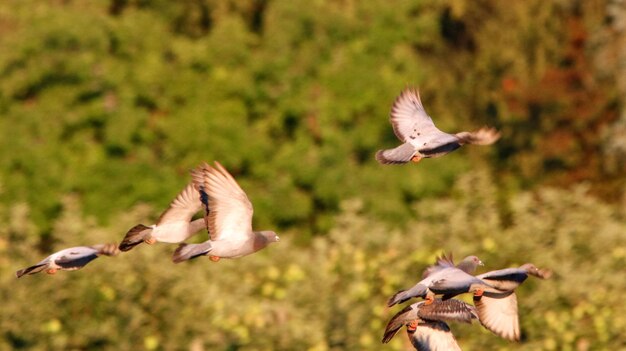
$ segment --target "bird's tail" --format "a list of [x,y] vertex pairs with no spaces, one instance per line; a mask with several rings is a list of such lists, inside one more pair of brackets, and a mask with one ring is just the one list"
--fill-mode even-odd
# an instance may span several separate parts
[[409,305],[392,317],[392,318],[388,323],[385,329],[384,335],[381,343],[388,343],[397,333],[401,328],[412,319],[408,316],[413,310],[412,306]]
[[409,143],[405,143],[393,149],[381,150],[377,151],[375,157],[378,162],[382,164],[403,164],[409,162],[412,158],[417,152],[414,146]]
[[41,271],[46,268],[46,263],[41,264],[34,265],[17,271],[16,272],[15,274],[18,279],[24,275],[37,273]]
[[146,237],[152,232],[152,228],[142,224],[138,224],[129,230],[119,245],[119,250],[124,251],[128,251],[137,245],[143,242]]
[[427,289],[424,285],[418,284],[408,290],[400,290],[395,294],[388,300],[387,305],[390,307],[396,304],[401,303],[408,300],[413,297],[425,297],[427,293]]
[[175,263],[179,263],[188,260],[204,255],[210,252],[212,248],[209,241],[198,244],[189,244],[181,243],[175,251],[172,257],[172,261]]

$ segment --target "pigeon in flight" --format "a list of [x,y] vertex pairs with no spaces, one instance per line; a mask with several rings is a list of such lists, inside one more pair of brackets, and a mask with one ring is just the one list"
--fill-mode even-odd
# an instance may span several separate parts
[[91,246],[82,246],[69,248],[56,252],[34,265],[20,270],[15,273],[17,278],[19,278],[25,275],[35,274],[45,270],[49,274],[54,274],[60,270],[77,270],[83,267],[93,260],[102,255],[110,256],[114,256],[118,254],[117,244],[100,244]]
[[382,164],[403,164],[410,161],[418,162],[423,158],[432,158],[442,156],[466,144],[487,145],[492,144],[500,138],[500,134],[495,128],[482,128],[473,132],[466,131],[453,134],[444,133],[436,127],[431,118],[425,111],[421,102],[419,92],[413,88],[406,88],[396,99],[391,109],[390,120],[395,134],[403,144],[393,149],[379,150],[375,156],[377,161]]
[[181,244],[175,252],[172,259],[177,263],[207,254],[212,261],[216,262],[221,258],[236,258],[248,255],[262,249],[272,243],[280,240],[274,231],[253,231],[252,226],[253,207],[246,194],[227,170],[216,161],[214,167],[205,163],[192,171],[192,177],[195,188],[199,194],[206,211],[204,220],[209,234],[209,240],[198,244]]
[[120,244],[118,248],[122,251],[128,251],[143,242],[150,244],[154,244],[156,242],[179,243],[184,241],[205,227],[203,218],[192,220],[193,216],[202,209],[202,204],[200,196],[194,187],[193,183],[189,183],[177,196],[171,203],[168,209],[163,212],[155,224],[150,226],[139,224],[129,230]]

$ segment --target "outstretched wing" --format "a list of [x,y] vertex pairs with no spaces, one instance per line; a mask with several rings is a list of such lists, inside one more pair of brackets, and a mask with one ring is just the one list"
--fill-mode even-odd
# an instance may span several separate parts
[[412,345],[419,351],[461,351],[461,350],[449,327],[446,323],[439,321],[423,321],[418,323],[416,330],[411,334],[409,331],[409,335]]
[[460,300],[454,299],[445,300],[437,299],[429,304],[422,303],[417,311],[417,316],[424,320],[453,321],[471,323],[472,319],[477,319],[478,317],[475,307]]
[[171,203],[168,209],[162,213],[156,224],[159,225],[168,222],[183,221],[190,222],[194,214],[201,210],[202,206],[199,193],[194,187],[193,183],[189,183],[176,197]]
[[484,273],[477,276],[476,277],[484,281],[498,289],[504,291],[511,291],[515,289],[522,283],[527,279],[528,275],[523,269],[517,268],[507,268],[505,269],[497,270]]
[[54,261],[57,265],[67,270],[72,270],[81,268],[90,262],[98,257],[98,250],[91,247],[76,247],[67,249],[60,251]]
[[478,314],[480,323],[487,329],[499,336],[508,340],[519,341],[521,336],[519,324],[517,300],[515,292],[513,291],[507,293],[497,294],[486,293],[481,296],[474,296],[474,301]]
[[419,140],[425,135],[435,131],[439,131],[435,126],[432,120],[425,111],[421,102],[418,90],[411,88],[406,88],[396,99],[393,104],[390,113],[390,119],[395,135],[403,142],[409,142],[414,143],[414,141]]
[[196,189],[202,193],[207,193],[210,212],[209,212],[206,218],[208,229],[212,240],[247,240],[252,233],[252,224],[253,208],[251,203],[245,193],[232,176],[220,163],[216,162],[214,168],[205,163],[192,172],[192,176]]

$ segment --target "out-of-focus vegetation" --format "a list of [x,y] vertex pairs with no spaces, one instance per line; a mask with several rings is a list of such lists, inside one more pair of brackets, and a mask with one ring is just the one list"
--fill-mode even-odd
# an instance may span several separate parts
[[[23,207],[16,206],[10,211],[15,217],[1,233],[13,233],[10,240],[3,240],[0,278],[3,307],[0,319],[1,349],[131,349],[254,350],[409,350],[403,332],[388,345],[379,344],[386,321],[398,310],[385,308],[385,300],[398,289],[413,284],[441,250],[452,250],[458,256],[477,253],[486,264],[485,269],[516,266],[529,261],[557,272],[552,279],[545,281],[530,278],[518,291],[521,322],[527,340],[520,344],[505,342],[476,325],[452,325],[464,350],[622,350],[625,342],[626,309],[621,292],[626,288],[623,269],[626,264],[626,213],[585,194],[589,190],[579,185],[569,191],[541,188],[534,192],[523,192],[510,199],[511,223],[505,226],[497,215],[497,190],[487,172],[471,172],[458,179],[451,197],[427,199],[416,205],[407,230],[390,230],[388,225],[367,215],[360,199],[345,200],[334,228],[325,236],[314,238],[310,246],[303,248],[293,244],[297,229],[283,234],[284,240],[250,257],[216,263],[201,259],[177,266],[168,261],[174,247],[163,244],[139,248],[115,258],[101,257],[79,272],[62,272],[54,276],[28,276],[16,281],[11,274],[16,265],[36,261],[41,254],[21,235],[35,227]],[[117,218],[116,224],[106,228],[94,224],[90,216],[83,217],[75,199],[67,198],[65,209],[53,227],[68,236],[67,241],[104,241],[153,211],[144,207]]]
[[[626,308],[620,297],[625,288],[626,230],[624,186],[626,182],[626,4],[612,0],[516,1],[478,0],[420,1],[160,0],[62,1],[12,0],[0,2],[0,296],[5,300],[0,315],[0,349],[79,349],[306,350],[407,350],[401,334],[388,347],[378,344],[385,321],[396,311],[383,308],[388,295],[411,284],[442,249],[458,256],[477,254],[493,269],[530,262],[556,270],[555,279],[543,282],[529,280],[520,290],[520,309],[527,340],[520,345],[504,342],[475,326],[452,326],[464,349],[559,350],[626,349]],[[276,228],[283,241],[251,257],[214,264],[204,260],[176,266],[168,261],[174,246],[141,247],[114,259],[100,258],[81,271],[15,279],[11,273],[63,247],[119,240],[131,225],[151,222],[189,179],[188,170],[204,160],[219,160],[235,175],[255,205],[255,228]],[[452,131],[492,125],[502,130],[504,138],[492,147],[466,147],[445,157],[405,167],[382,167],[373,160],[375,150],[397,144],[387,119],[391,102],[405,85],[419,85],[426,109],[442,130]]]

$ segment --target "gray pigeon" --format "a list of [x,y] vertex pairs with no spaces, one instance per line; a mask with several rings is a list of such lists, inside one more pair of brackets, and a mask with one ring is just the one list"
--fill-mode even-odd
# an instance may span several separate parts
[[455,267],[451,257],[442,256],[438,258],[436,264],[426,269],[422,280],[409,289],[400,291],[390,298],[388,302],[388,307],[405,301],[413,297],[420,297],[432,301],[435,295],[443,295],[444,300],[463,293],[472,292],[481,292],[495,289],[480,279],[470,274],[473,273],[478,265],[482,265],[482,261],[475,256],[468,256]]
[[403,164],[410,161],[418,162],[423,158],[432,158],[442,156],[466,144],[490,145],[499,139],[500,133],[493,128],[482,128],[474,132],[462,132],[454,134],[445,133],[438,129],[425,111],[421,102],[419,92],[413,88],[406,88],[396,99],[391,109],[390,120],[395,134],[403,144],[393,149],[379,150],[376,154],[376,160],[382,164]]
[[203,218],[197,219],[192,221],[192,217],[203,208],[200,196],[194,187],[193,183],[189,183],[177,196],[171,203],[168,209],[161,214],[156,224],[149,226],[138,224],[129,230],[120,244],[118,248],[122,251],[128,251],[137,245],[143,242],[153,245],[156,241],[170,243],[178,243],[184,241],[205,227]]
[[382,343],[388,343],[403,326],[407,326],[408,330],[413,330],[421,323],[441,321],[455,321],[467,323],[471,323],[472,319],[478,319],[475,307],[459,300],[453,299],[446,300],[436,299],[430,304],[423,301],[409,305],[392,317],[386,327]]
[[215,161],[215,168],[205,163],[192,171],[193,184],[199,193],[206,210],[211,209],[205,215],[206,226],[210,236],[209,240],[199,244],[182,244],[178,247],[173,256],[173,261],[177,263],[207,254],[210,259],[216,262],[221,258],[236,258],[248,255],[262,249],[269,244],[280,240],[274,231],[252,231],[252,225],[253,207],[247,196],[235,180],[221,164]]
[[83,267],[96,258],[101,255],[114,256],[118,254],[117,244],[100,244],[99,245],[74,247],[62,250],[54,253],[38,263],[32,266],[19,270],[15,273],[17,278],[30,274],[35,274],[44,270],[49,274],[54,274],[59,270],[76,270]]
[[527,279],[528,274],[545,280],[551,276],[551,271],[543,269],[539,269],[531,263],[527,263],[517,268],[510,268],[488,272],[477,276],[481,280],[496,288],[496,291],[486,291],[481,294],[474,294],[474,303],[477,309],[479,320],[484,327],[499,336],[508,340],[519,341],[521,336],[519,322],[517,300],[515,289]]

